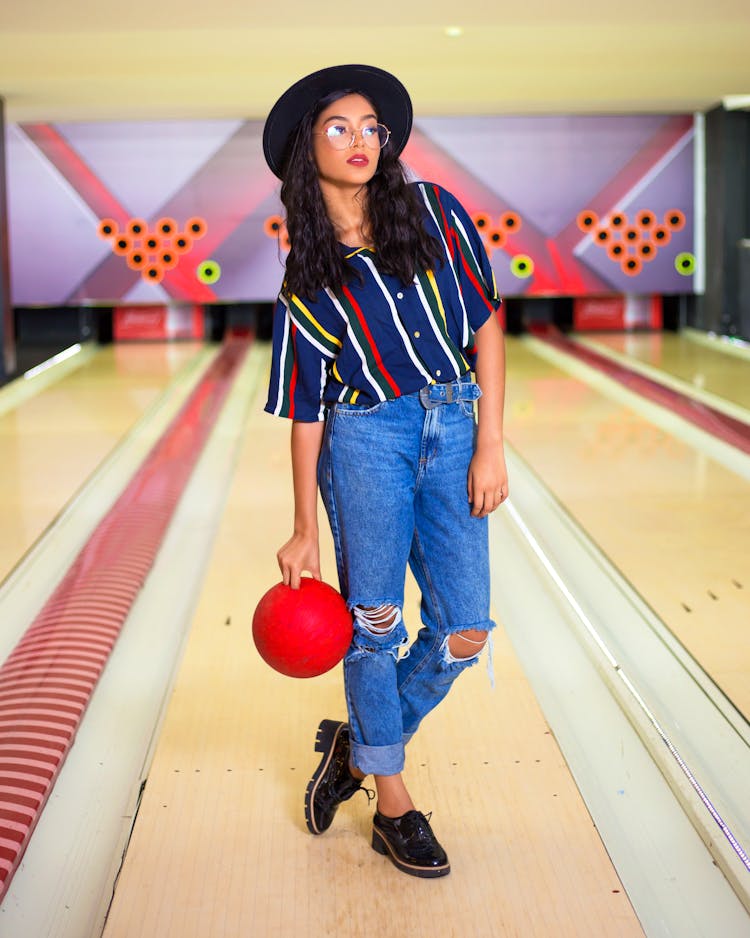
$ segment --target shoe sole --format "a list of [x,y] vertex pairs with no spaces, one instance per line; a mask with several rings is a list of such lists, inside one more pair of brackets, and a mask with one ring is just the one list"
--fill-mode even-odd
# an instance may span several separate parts
[[439,867],[423,867],[412,864],[408,864],[398,858],[395,854],[388,839],[375,827],[373,827],[372,848],[378,853],[387,857],[398,869],[406,874],[422,878],[438,878],[449,874],[451,869],[449,863]]
[[314,799],[320,779],[327,769],[331,759],[338,738],[346,723],[325,719],[319,725],[315,745],[315,751],[323,753],[323,757],[307,786],[304,804],[306,825],[309,831],[315,835],[322,834],[327,828],[320,829],[316,823],[312,808]]

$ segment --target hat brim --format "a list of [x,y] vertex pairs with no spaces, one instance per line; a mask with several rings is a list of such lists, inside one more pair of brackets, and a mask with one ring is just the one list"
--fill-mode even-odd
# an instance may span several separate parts
[[289,88],[274,105],[266,120],[263,135],[263,149],[268,166],[277,177],[282,178],[283,166],[290,137],[305,114],[320,100],[333,92],[347,90],[361,93],[376,106],[379,121],[386,125],[392,133],[388,145],[399,156],[406,144],[412,127],[412,103],[406,88],[394,75],[374,66],[353,64],[329,67],[305,76]]

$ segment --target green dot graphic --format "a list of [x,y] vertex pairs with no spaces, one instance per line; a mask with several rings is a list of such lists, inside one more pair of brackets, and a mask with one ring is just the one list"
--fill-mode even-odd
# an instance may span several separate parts
[[219,264],[213,260],[205,260],[198,266],[196,274],[199,281],[206,284],[212,284],[217,282],[221,276],[221,269]]
[[528,255],[516,255],[512,260],[510,266],[511,271],[514,276],[520,279],[525,279],[531,276],[534,271],[534,262]]
[[694,273],[696,264],[695,256],[688,252],[682,252],[677,255],[674,262],[676,271],[683,276],[689,276]]

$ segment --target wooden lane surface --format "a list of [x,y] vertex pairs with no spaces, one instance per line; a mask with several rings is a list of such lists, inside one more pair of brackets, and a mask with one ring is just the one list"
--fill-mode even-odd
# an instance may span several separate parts
[[[291,521],[287,423],[259,413],[259,404],[253,410],[183,660],[169,706],[105,932],[105,938],[213,938],[332,935],[437,938],[473,936],[642,936],[642,931],[560,753],[502,630],[498,630],[495,651],[496,689],[491,691],[483,664],[466,673],[409,746],[407,777],[418,805],[433,814],[434,827],[449,853],[454,871],[442,881],[419,881],[400,873],[370,848],[372,808],[361,793],[342,806],[331,830],[317,838],[306,832],[302,804],[305,787],[318,759],[312,746],[319,719],[345,715],[340,670],[307,682],[280,677],[261,662],[250,643],[250,615],[261,594],[278,579],[274,550],[289,536]],[[336,582],[330,538],[322,538],[324,577]],[[413,628],[419,619],[416,590],[410,583],[405,617]]]
[[537,357],[520,341],[509,340],[507,431],[509,440],[556,496],[745,715],[750,718],[750,595],[750,487],[746,481],[628,409]]
[[17,407],[0,416],[0,518],[0,582],[54,519],[106,456],[164,390],[179,369],[197,354],[200,346],[193,343],[112,345],[102,349],[88,362]]
[[699,344],[682,335],[666,333],[631,333],[596,334],[585,336],[590,341],[660,370],[671,376],[740,406],[750,411],[750,360]]

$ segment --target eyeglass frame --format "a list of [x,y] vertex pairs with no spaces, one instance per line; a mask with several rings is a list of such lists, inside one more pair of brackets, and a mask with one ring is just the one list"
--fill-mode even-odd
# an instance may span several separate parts
[[342,152],[355,146],[357,135],[361,137],[364,146],[371,150],[383,150],[389,141],[391,136],[391,130],[384,124],[377,122],[375,126],[379,128],[382,127],[386,132],[386,138],[384,142],[377,147],[373,147],[368,143],[363,134],[363,131],[369,129],[367,127],[351,131],[351,139],[347,145],[343,147],[336,147],[328,133],[331,127],[339,125],[332,124],[327,130],[315,132],[311,132],[313,136],[322,136],[326,137],[332,149]]

